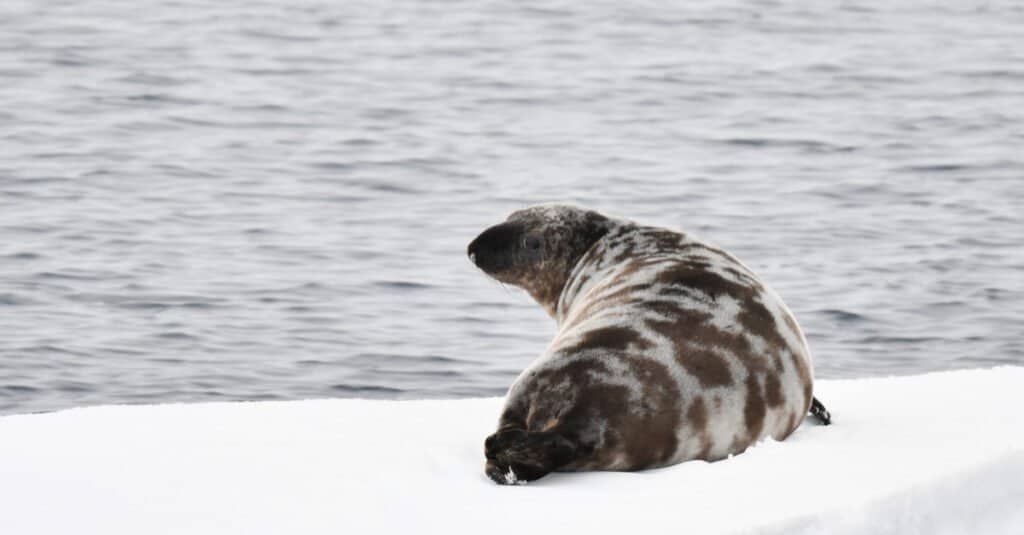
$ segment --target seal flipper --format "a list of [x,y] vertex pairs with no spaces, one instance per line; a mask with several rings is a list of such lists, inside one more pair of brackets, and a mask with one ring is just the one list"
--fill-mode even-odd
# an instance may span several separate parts
[[495,482],[501,484],[515,484],[536,480],[569,463],[576,454],[577,447],[576,443],[560,433],[552,432],[528,432],[522,429],[506,429],[489,436],[485,441],[485,454],[487,461],[485,472]]
[[810,409],[810,414],[816,418],[822,425],[831,425],[831,416],[829,412],[821,402],[815,397],[813,397]]

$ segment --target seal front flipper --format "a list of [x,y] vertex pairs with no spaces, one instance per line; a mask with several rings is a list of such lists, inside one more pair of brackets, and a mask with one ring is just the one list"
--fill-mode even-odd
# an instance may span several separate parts
[[522,429],[506,429],[489,436],[485,441],[485,454],[487,461],[485,472],[490,479],[500,484],[517,484],[535,480],[566,465],[574,458],[577,448],[576,443],[564,435],[554,432],[529,432]]
[[829,412],[821,402],[814,396],[810,409],[810,413],[823,425],[831,425],[831,416]]

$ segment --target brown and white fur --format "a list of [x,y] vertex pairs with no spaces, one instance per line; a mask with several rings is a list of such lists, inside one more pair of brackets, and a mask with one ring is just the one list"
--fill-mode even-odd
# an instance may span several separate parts
[[505,484],[534,480],[552,471],[635,470],[664,466],[694,459],[717,460],[742,451],[765,437],[783,440],[800,425],[812,404],[813,378],[811,357],[799,326],[779,297],[734,256],[683,233],[637,224],[569,205],[539,205],[512,213],[505,222],[487,229],[468,246],[469,258],[492,278],[524,288],[558,323],[558,333],[545,352],[519,376],[510,389],[496,432],[485,440],[486,474],[496,482]]

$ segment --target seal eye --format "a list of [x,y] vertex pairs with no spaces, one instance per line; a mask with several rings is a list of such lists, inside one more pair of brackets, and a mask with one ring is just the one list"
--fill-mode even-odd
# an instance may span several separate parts
[[535,236],[529,235],[524,238],[523,243],[523,247],[527,250],[533,252],[538,251],[541,247],[541,240]]

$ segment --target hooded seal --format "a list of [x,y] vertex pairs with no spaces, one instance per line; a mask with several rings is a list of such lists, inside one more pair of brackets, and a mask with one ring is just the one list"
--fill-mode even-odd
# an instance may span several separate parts
[[508,484],[535,480],[553,471],[637,470],[664,466],[695,459],[711,461],[737,454],[767,436],[782,441],[800,425],[814,401],[815,415],[828,424],[828,413],[813,397],[812,359],[800,327],[779,297],[733,255],[684,233],[638,224],[569,205],[538,205],[512,213],[506,221],[485,230],[467,247],[470,260],[493,279],[525,289],[558,323],[558,333],[545,352],[518,377],[509,390],[496,432],[485,440],[486,474],[497,483]]

